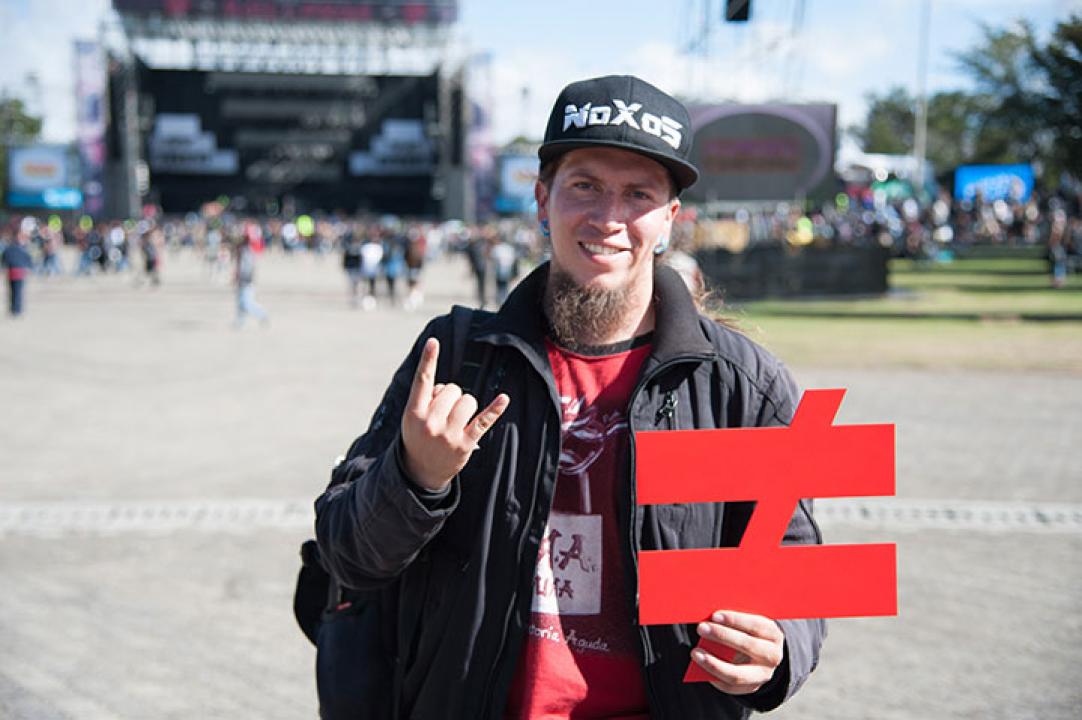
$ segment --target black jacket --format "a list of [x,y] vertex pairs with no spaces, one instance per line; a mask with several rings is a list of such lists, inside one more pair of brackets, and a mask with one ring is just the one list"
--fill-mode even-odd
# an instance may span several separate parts
[[[557,475],[561,438],[560,405],[543,342],[546,328],[540,302],[547,277],[547,264],[521,282],[498,313],[474,331],[473,341],[493,345],[475,384],[481,408],[499,392],[508,393],[512,403],[444,495],[430,497],[411,483],[401,468],[400,418],[425,338],[436,335],[444,349],[452,346],[449,315],[431,320],[396,373],[366,434],[356,440],[325,494],[316,501],[317,537],[324,564],[339,584],[360,589],[387,587],[398,601],[395,679],[396,718],[501,718],[529,620],[535,565]],[[680,277],[662,267],[655,274],[656,324],[652,348],[629,402],[630,430],[721,428],[789,424],[800,396],[792,378],[776,359],[742,335],[698,314]],[[653,718],[746,718],[752,709],[770,710],[796,691],[816,665],[826,625],[822,620],[780,621],[786,637],[785,659],[772,680],[752,696],[731,697],[704,683],[681,683],[697,636],[692,625],[640,627],[642,663]],[[751,514],[750,502],[635,507],[630,469],[621,500],[621,524],[627,534],[628,595],[637,616],[636,554],[639,550],[736,546]],[[785,543],[821,543],[808,503],[801,502],[788,527]],[[627,467],[635,467],[633,434]],[[443,351],[440,372],[448,375]]]

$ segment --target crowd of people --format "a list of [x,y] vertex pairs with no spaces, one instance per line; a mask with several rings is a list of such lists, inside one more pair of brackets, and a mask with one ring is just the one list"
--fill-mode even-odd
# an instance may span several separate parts
[[542,252],[538,234],[520,219],[481,224],[405,220],[392,216],[355,218],[336,215],[291,218],[261,218],[232,214],[213,202],[200,212],[179,216],[154,215],[141,219],[92,221],[87,217],[63,220],[59,217],[15,216],[0,222],[0,248],[18,286],[18,313],[22,311],[22,285],[29,276],[49,277],[130,274],[136,284],[156,287],[162,283],[162,268],[167,255],[187,251],[200,257],[211,280],[231,279],[237,290],[237,325],[242,325],[247,317],[267,322],[267,313],[254,299],[254,282],[257,259],[265,253],[339,256],[345,278],[349,305],[369,311],[382,305],[414,309],[424,300],[421,279],[426,260],[446,252],[462,254],[466,273],[473,273],[478,306],[501,303],[514,279],[519,275],[525,261],[537,262]]
[[[184,216],[155,215],[142,219],[92,221],[88,218],[13,216],[0,225],[0,250],[9,281],[9,312],[16,317],[23,312],[25,282],[29,276],[86,275],[94,273],[132,273],[138,284],[160,285],[164,253],[188,248],[202,256],[209,276],[225,278],[230,271],[237,290],[237,324],[249,316],[266,322],[266,312],[255,302],[253,286],[255,260],[262,252],[340,254],[349,305],[371,311],[381,305],[416,309],[424,299],[421,281],[425,260],[445,252],[460,253],[472,279],[477,307],[495,307],[502,303],[516,278],[545,257],[547,248],[538,226],[529,218],[505,218],[483,223],[407,220],[392,216],[357,218],[339,215],[258,218],[234,214],[215,202]],[[1044,248],[1048,260],[1052,287],[1062,287],[1068,275],[1082,271],[1082,189],[1032,196],[1025,201],[956,201],[945,191],[923,206],[912,198],[888,199],[869,188],[851,188],[826,204],[812,208],[781,203],[767,209],[738,210],[713,218],[693,209],[682,211],[673,230],[673,260],[694,273],[694,252],[707,247],[725,247],[737,251],[768,243],[821,247],[876,244],[890,248],[895,255],[924,261],[949,259],[956,248],[980,245]],[[63,267],[62,247],[77,248],[77,259],[71,268]]]
[[[1049,259],[1062,254],[1065,268],[1082,269],[1082,188],[1045,195],[1034,193],[1025,200],[956,200],[943,191],[932,202],[921,204],[911,197],[889,199],[868,188],[852,188],[825,204],[811,209],[782,203],[768,209],[738,210],[716,222],[698,217],[684,227],[684,236],[692,238],[693,247],[709,244],[734,245],[739,249],[759,244],[783,242],[793,245],[826,247],[877,244],[891,249],[895,256],[921,260],[948,259],[954,249],[982,245],[1047,248]],[[740,230],[734,243],[718,237],[735,227]]]

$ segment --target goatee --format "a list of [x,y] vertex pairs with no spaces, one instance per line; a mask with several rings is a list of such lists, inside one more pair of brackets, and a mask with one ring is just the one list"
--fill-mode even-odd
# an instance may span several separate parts
[[550,266],[544,300],[544,308],[554,340],[561,346],[570,349],[604,344],[625,320],[629,308],[630,288],[626,285],[611,289],[591,287],[579,285],[569,274]]

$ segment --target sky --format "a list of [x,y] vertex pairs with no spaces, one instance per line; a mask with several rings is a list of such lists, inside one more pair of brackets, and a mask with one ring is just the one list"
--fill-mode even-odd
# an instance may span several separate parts
[[[750,23],[721,23],[721,0],[713,0],[714,16],[709,23],[701,16],[705,0],[547,0],[543,2],[510,2],[506,0],[460,0],[457,31],[464,54],[486,58],[476,88],[493,117],[492,140],[503,143],[517,135],[540,136],[551,104],[562,86],[574,80],[602,74],[635,74],[669,92],[698,101],[837,102],[839,126],[848,127],[864,119],[867,93],[882,94],[895,85],[917,92],[921,0],[753,0]],[[6,59],[0,65],[0,91],[23,98],[44,117],[44,140],[63,143],[74,138],[73,64],[71,44],[74,39],[93,39],[110,10],[109,0],[0,0],[0,43]],[[952,54],[973,47],[981,38],[981,22],[1000,29],[1023,17],[1032,23],[1042,39],[1072,13],[1082,14],[1082,0],[931,0],[928,44],[927,91],[967,88]]]

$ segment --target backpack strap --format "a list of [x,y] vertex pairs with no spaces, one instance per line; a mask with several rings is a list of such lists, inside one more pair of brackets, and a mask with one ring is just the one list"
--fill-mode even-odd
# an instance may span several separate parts
[[[482,368],[490,363],[494,348],[490,343],[470,342],[471,338],[483,323],[492,317],[493,313],[454,304],[451,311],[452,331],[449,373],[447,377],[460,386],[463,391],[474,395],[480,404],[483,400],[483,389],[477,387]],[[390,697],[391,717],[399,717],[403,677],[402,665],[411,649],[409,645],[410,633],[418,624],[422,609],[408,591],[403,594],[397,582],[395,588],[391,593],[384,593],[382,597],[382,610],[384,617],[395,618],[394,622],[387,623],[386,627],[393,639],[394,668],[392,674],[392,688]],[[494,388],[503,375],[499,367],[495,381],[488,384]],[[426,554],[423,550],[416,562],[427,562]]]
[[475,396],[481,402],[484,388],[477,387],[482,367],[489,362],[493,346],[488,343],[469,342],[471,338],[482,324],[494,315],[490,312],[458,305],[454,305],[451,310],[453,329],[451,376],[463,390]]

